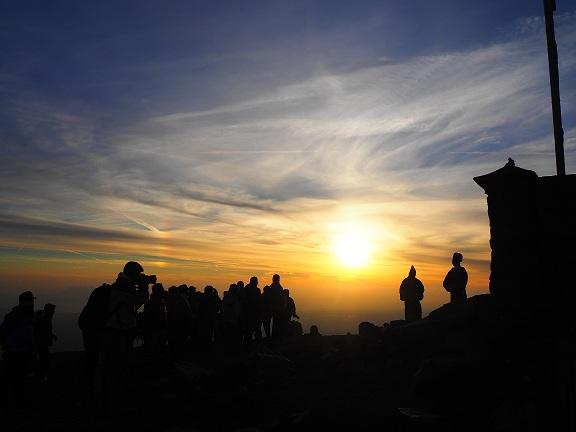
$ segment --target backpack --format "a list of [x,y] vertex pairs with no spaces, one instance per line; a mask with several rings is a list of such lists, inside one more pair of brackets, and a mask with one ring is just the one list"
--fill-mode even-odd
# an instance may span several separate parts
[[86,305],[85,305],[80,314],[78,320],[78,326],[83,331],[95,330],[103,328],[110,313],[108,313],[110,304],[112,285],[104,284],[99,287],[94,289],[91,294]]

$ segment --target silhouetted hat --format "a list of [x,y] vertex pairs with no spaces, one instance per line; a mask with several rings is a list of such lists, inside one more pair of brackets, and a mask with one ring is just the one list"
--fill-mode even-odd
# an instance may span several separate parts
[[130,261],[125,264],[123,271],[126,275],[134,276],[139,274],[143,272],[144,270],[142,266],[137,262],[133,261]]
[[32,292],[30,291],[25,291],[19,295],[19,299],[20,301],[25,300],[33,300],[37,298],[35,297],[34,297]]

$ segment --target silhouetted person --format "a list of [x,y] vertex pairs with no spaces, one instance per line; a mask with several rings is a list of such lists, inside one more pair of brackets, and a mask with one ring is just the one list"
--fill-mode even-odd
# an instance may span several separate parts
[[190,285],[188,288],[188,303],[190,307],[190,311],[191,315],[190,319],[189,338],[188,342],[191,347],[196,344],[197,340],[198,333],[199,317],[200,305],[202,301],[203,293],[197,291],[197,287]]
[[400,286],[400,300],[404,302],[405,308],[405,320],[409,322],[420,320],[422,319],[422,310],[420,302],[423,298],[424,294],[424,286],[420,280],[416,278],[416,269],[412,266],[411,266],[408,277],[403,280]]
[[296,321],[292,321],[292,318],[300,319],[296,312],[296,306],[294,301],[292,297],[290,297],[290,293],[288,289],[283,289],[284,299],[284,310],[282,319],[281,330],[281,336],[290,336],[298,334],[302,334],[301,324]]
[[252,340],[259,341],[262,339],[261,326],[262,304],[262,297],[260,289],[258,286],[258,278],[253,275],[250,280],[249,284],[244,287],[244,307],[245,329],[245,339],[246,343],[250,343]]
[[270,287],[270,303],[273,323],[272,332],[272,339],[276,340],[282,337],[282,334],[284,326],[286,313],[286,299],[282,285],[280,283],[280,276],[276,273],[273,277]]
[[181,285],[173,290],[172,295],[169,295],[167,304],[168,328],[168,342],[169,348],[174,358],[181,358],[185,354],[192,327],[192,314],[189,302],[189,295],[187,285]]
[[237,284],[231,284],[227,293],[224,297],[222,303],[222,315],[223,335],[230,348],[236,348],[240,345],[242,334],[240,319],[242,311],[242,305]]
[[145,303],[143,315],[143,324],[144,350],[149,353],[156,354],[162,351],[165,346],[167,322],[166,301],[166,293],[161,283],[157,283],[152,286],[152,292],[149,299]]
[[286,298],[287,316],[289,321],[293,318],[299,319],[300,318],[297,314],[296,311],[296,307],[295,303],[293,299],[290,295],[290,291],[287,289],[283,289]]
[[463,258],[462,254],[457,252],[453,254],[452,261],[453,267],[447,274],[443,283],[444,288],[450,293],[450,303],[458,303],[466,300],[467,298],[466,288],[468,277],[466,270],[461,265]]
[[103,370],[104,390],[111,407],[120,409],[123,397],[123,384],[128,351],[131,346],[137,326],[137,311],[145,302],[148,298],[148,285],[157,281],[156,277],[144,275],[143,268],[139,263],[132,261],[126,264],[114,283],[110,287],[110,302],[100,341],[101,345],[101,362]]
[[79,315],[78,324],[82,332],[83,343],[84,347],[84,372],[89,397],[94,397],[95,380],[95,376],[100,357],[102,333],[106,324],[110,301],[111,286],[107,284],[103,284],[92,291],[86,304]]
[[13,396],[12,401],[16,406],[25,402],[24,397],[27,391],[27,382],[35,360],[36,347],[35,334],[35,325],[34,302],[35,298],[31,291],[26,291],[19,295],[19,303],[5,316],[0,328],[0,344],[2,345],[4,374]]
[[56,306],[52,304],[46,304],[43,310],[36,311],[35,336],[37,346],[38,360],[37,370],[35,375],[35,379],[41,382],[46,380],[50,366],[51,360],[51,355],[50,348],[55,340],[57,339],[53,332],[53,327],[52,320],[54,316]]
[[205,286],[204,293],[200,305],[199,313],[198,334],[200,344],[204,349],[209,348],[212,344],[216,329],[217,320],[218,314],[221,308],[221,301],[216,290],[211,286]]
[[270,290],[270,286],[266,285],[263,290],[261,301],[262,315],[262,323],[264,330],[266,338],[269,339],[271,338],[271,331],[272,311],[271,294]]
[[316,325],[312,325],[310,328],[310,330],[308,336],[311,337],[320,337],[321,335],[317,326]]

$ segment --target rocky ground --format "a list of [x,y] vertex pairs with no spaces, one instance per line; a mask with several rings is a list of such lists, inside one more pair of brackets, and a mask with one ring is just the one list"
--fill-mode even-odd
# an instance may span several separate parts
[[47,383],[37,388],[30,406],[10,407],[10,401],[4,401],[1,424],[11,426],[5,430],[66,431],[134,430],[139,431],[307,431],[330,430],[412,432],[566,430],[562,426],[573,419],[575,338],[569,333],[559,340],[540,320],[524,322],[501,321],[491,305],[491,299],[485,296],[472,299],[461,308],[442,307],[423,321],[414,324],[394,323],[384,328],[366,324],[360,326],[361,336],[298,337],[275,348],[264,346],[249,353],[232,353],[217,349],[211,354],[196,354],[186,361],[172,362],[167,355],[155,358],[147,356],[139,349],[134,349],[130,357],[125,398],[108,412],[97,402],[86,397],[81,377],[82,352],[54,353],[52,370]]

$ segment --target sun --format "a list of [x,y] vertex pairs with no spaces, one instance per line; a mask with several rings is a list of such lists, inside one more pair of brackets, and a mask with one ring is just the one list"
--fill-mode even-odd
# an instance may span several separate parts
[[347,231],[336,236],[332,246],[332,250],[335,255],[342,264],[351,268],[355,268],[363,266],[367,264],[370,257],[372,246],[369,237],[364,233],[360,231]]

